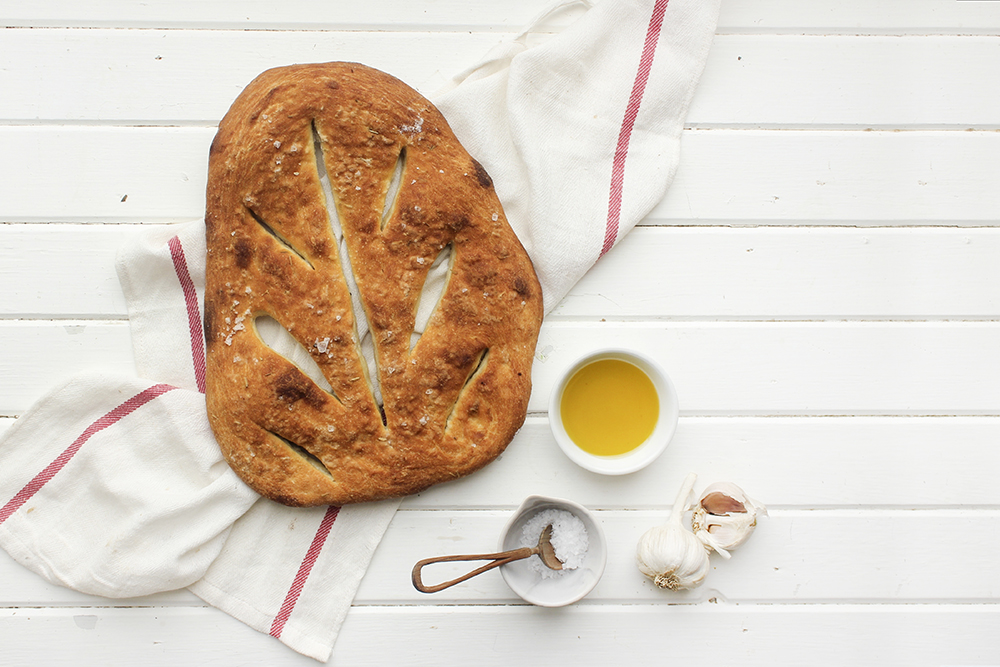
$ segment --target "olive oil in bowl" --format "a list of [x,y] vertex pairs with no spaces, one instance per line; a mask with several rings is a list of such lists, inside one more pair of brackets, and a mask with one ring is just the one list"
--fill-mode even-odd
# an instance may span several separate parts
[[614,348],[594,351],[567,367],[553,389],[549,402],[549,423],[556,442],[565,455],[581,467],[600,474],[619,475],[635,472],[652,463],[667,447],[676,429],[679,412],[678,399],[672,382],[656,361],[640,353],[628,350]]
[[560,406],[561,420],[567,434],[578,447],[596,456],[616,456],[628,453],[643,443],[653,432],[659,416],[659,398],[652,380],[638,367],[622,359],[608,358],[592,362],[578,370],[570,379],[563,390]]

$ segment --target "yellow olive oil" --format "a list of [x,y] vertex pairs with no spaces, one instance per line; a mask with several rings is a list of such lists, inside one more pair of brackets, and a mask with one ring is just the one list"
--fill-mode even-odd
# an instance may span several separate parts
[[588,364],[574,373],[566,385],[560,403],[561,420],[567,433],[576,445],[585,451],[598,456],[616,456],[630,452],[644,442],[654,430],[659,414],[659,401],[656,389],[649,377],[635,365],[618,359],[603,359]]

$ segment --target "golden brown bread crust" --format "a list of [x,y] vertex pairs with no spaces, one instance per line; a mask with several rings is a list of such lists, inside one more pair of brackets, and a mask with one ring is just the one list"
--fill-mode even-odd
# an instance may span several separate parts
[[[523,422],[530,390],[530,368],[542,316],[542,293],[529,258],[507,223],[488,174],[463,149],[434,105],[388,74],[351,62],[282,67],[264,72],[241,93],[221,123],[211,147],[207,199],[207,280],[205,302],[208,415],[217,440],[232,468],[259,494],[288,505],[344,504],[407,495],[476,470],[499,456]],[[355,319],[321,185],[317,153],[326,169],[375,347],[385,418],[374,398],[358,348]],[[262,315],[274,318],[308,350],[333,389],[329,393],[261,340],[253,322]],[[411,351],[410,340],[421,290],[432,262],[450,245],[453,267],[444,292],[423,335]],[[394,206],[383,221],[383,210],[397,161],[405,147],[405,164]]]

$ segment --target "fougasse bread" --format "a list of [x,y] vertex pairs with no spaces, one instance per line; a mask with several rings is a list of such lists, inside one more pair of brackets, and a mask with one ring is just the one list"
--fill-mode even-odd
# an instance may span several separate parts
[[[443,117],[428,100],[392,76],[354,62],[287,66],[264,72],[243,91],[224,118],[211,146],[207,195],[207,277],[204,320],[207,349],[207,408],[212,429],[228,463],[247,484],[267,498],[290,506],[339,505],[407,495],[475,471],[499,456],[523,422],[530,392],[530,369],[543,312],[541,290],[530,260],[506,219],[488,173],[461,146]],[[266,317],[277,321],[307,352],[323,376],[318,379],[264,342],[255,323]],[[417,307],[428,271],[443,252],[452,267],[424,333],[412,344]],[[356,322],[364,316],[370,328],[378,375],[370,378],[360,351]],[[350,265],[342,266],[332,222],[339,218]],[[352,271],[364,312],[355,312],[345,270]],[[372,387],[381,390],[381,406]]]

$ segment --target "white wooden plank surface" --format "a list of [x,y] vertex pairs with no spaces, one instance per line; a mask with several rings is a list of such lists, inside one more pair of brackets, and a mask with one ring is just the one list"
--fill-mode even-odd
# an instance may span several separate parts
[[1000,175],[1000,132],[885,131],[861,132],[829,131],[710,131],[685,133],[681,147],[682,160],[672,187],[650,216],[657,222],[677,223],[838,224],[866,225],[933,224],[965,224],[980,225],[996,223],[1000,193],[986,181]]
[[317,4],[303,0],[289,0],[279,5],[254,0],[237,4],[210,0],[182,0],[169,4],[116,0],[90,3],[86,6],[61,0],[48,0],[29,4],[11,3],[1,11],[6,25],[29,27],[113,27],[217,29],[316,30],[353,30],[406,31],[419,30],[436,32],[498,29],[518,30],[534,18],[544,5],[532,0],[511,0],[502,4],[481,1],[446,0],[429,3],[405,3],[398,0],[377,0],[360,5]]
[[[667,601],[706,601],[714,596],[732,602],[925,602],[960,598],[972,601],[987,601],[1000,584],[1000,574],[993,568],[991,551],[1000,545],[1000,538],[994,529],[1000,516],[995,512],[797,512],[776,510],[731,560],[712,557],[712,567],[702,588],[666,596],[634,567],[636,541],[649,528],[665,520],[666,512],[601,512],[598,516],[608,542],[608,564],[603,578],[587,599],[589,603],[655,603]],[[509,513],[437,512],[400,512],[376,558],[358,594],[358,603],[427,602],[427,596],[407,585],[415,554],[421,557],[492,550]],[[434,595],[442,603],[512,603],[517,601],[496,572]],[[428,567],[424,572],[424,581],[445,581],[470,568]],[[848,559],[828,545],[844,541],[866,546]],[[798,565],[803,561],[812,564],[807,575]],[[884,572],[886,561],[898,564],[888,573]],[[978,578],[965,577],[967,571],[982,572]],[[928,547],[928,543],[941,543],[941,548]]]
[[868,417],[814,418],[680,417],[677,434],[664,455],[649,468],[626,477],[605,478],[581,469],[566,468],[564,458],[551,436],[545,418],[531,417],[500,460],[474,477],[434,488],[405,501],[406,508],[515,507],[526,496],[540,492],[566,498],[586,497],[590,507],[609,509],[661,508],[671,503],[669,489],[677,489],[687,472],[698,472],[701,487],[713,481],[734,480],[744,485],[749,493],[774,507],[805,509],[857,508],[869,509],[998,508],[1000,496],[995,484],[995,473],[1000,467],[1000,420],[993,417],[910,418],[902,417]]
[[[10,122],[64,121],[127,124],[216,124],[237,94],[259,71],[282,64],[344,60],[361,61],[389,72],[429,95],[466,66],[447,67],[447,62],[473,63],[504,38],[502,34],[445,32],[428,42],[414,32],[379,32],[54,29],[6,30],[0,38],[6,57],[0,80],[7,94],[0,98],[0,119]],[[817,36],[813,35],[718,35],[688,116],[688,124],[695,127],[896,127],[997,129],[994,110],[1000,101],[998,88],[981,84],[1000,77],[1000,35]],[[41,77],[49,84],[40,88],[35,84]]]
[[2,386],[8,396],[7,400],[0,399],[0,415],[16,416],[49,391],[79,373],[90,371],[136,375],[127,322],[105,322],[86,320],[47,321],[15,320],[0,324],[0,345],[4,355],[0,359],[0,377],[21,379],[16,383],[7,382]]
[[[680,164],[671,190],[646,220],[646,224],[708,224],[989,225],[996,222],[1000,204],[1000,132],[870,131],[689,130],[682,135]],[[0,222],[172,222],[203,217],[208,151],[214,128],[63,126],[0,126],[0,145],[21,159],[0,161],[0,182],[19,183],[0,199]],[[51,176],[54,164],[71,176],[54,189]]]
[[[681,165],[669,194],[648,219],[586,276],[545,324],[534,373],[533,414],[501,459],[475,475],[407,499],[393,522],[339,639],[332,664],[502,664],[544,662],[661,664],[710,657],[720,664],[999,665],[996,553],[1000,505],[995,479],[1000,466],[1000,283],[998,274],[1000,151],[1000,2],[953,0],[863,1],[724,0],[717,37],[683,137]],[[429,93],[532,17],[540,6],[527,0],[414,3],[380,0],[356,6],[202,0],[171,3],[44,0],[1,4],[0,112],[0,167],[0,258],[0,434],[40,394],[68,374],[87,369],[133,373],[127,315],[113,267],[114,252],[139,226],[196,219],[203,213],[207,151],[216,123],[242,86],[262,69],[287,62],[349,58],[382,67]],[[116,603],[48,585],[0,553],[0,664],[316,664],[179,591]],[[653,467],[622,478],[602,478],[568,464],[548,433],[545,398],[558,370],[586,349],[612,343],[637,347],[661,359],[679,388],[683,413],[675,440]],[[531,492],[574,498],[596,509],[614,545],[607,574],[590,598],[566,610],[540,610],[518,603],[495,572],[438,596],[419,596],[406,581],[409,567],[419,556],[491,548],[509,511]],[[768,504],[773,513],[731,562],[716,558],[705,588],[665,599],[635,572],[630,553],[639,532],[663,517],[681,477],[692,469],[706,482],[731,478]]]
[[[681,416],[677,434],[665,454],[647,469],[629,476],[607,478],[570,466],[550,435],[547,419],[531,416],[499,460],[468,478],[438,486],[405,500],[404,508],[430,510],[514,508],[528,495],[540,493],[567,498],[584,498],[594,509],[642,509],[663,508],[688,471],[697,471],[702,484],[725,480],[739,480],[751,494],[773,507],[788,509],[1000,509],[1000,493],[996,485],[996,472],[1000,467],[1000,417],[693,417]],[[0,434],[15,421],[0,418]]]
[[[555,378],[591,349],[613,346],[634,349],[655,358],[671,377],[679,393],[682,415],[1000,415],[1000,322],[550,322],[543,325],[532,373],[533,388],[528,411],[544,413]],[[19,384],[0,386],[0,415],[18,415],[49,388],[76,373],[95,369],[134,374],[126,321],[27,321],[0,322],[0,347],[7,353],[0,360],[0,376],[24,378]]]
[[[1000,509],[995,479],[1000,459],[1000,419],[993,417],[681,417],[677,434],[666,453],[648,468],[631,476],[607,478],[567,465],[550,434],[545,418],[531,417],[498,461],[469,478],[442,485],[405,500],[404,508],[429,510],[514,508],[527,496],[539,492],[564,498],[584,498],[593,509],[663,508],[688,471],[696,471],[703,483],[737,479],[753,494],[774,507],[789,509]],[[0,433],[15,421],[0,418]]]
[[[1000,230],[993,228],[856,228],[780,227],[735,228],[641,227],[632,232],[588,273],[550,315],[550,320],[575,318],[800,320],[851,319],[991,319],[1000,307]],[[0,224],[0,318],[123,319],[128,312],[115,271],[115,254],[130,235],[143,232],[140,225],[102,224]]]
[[[583,605],[559,610],[520,607],[358,607],[347,616],[331,664],[365,666],[400,665],[429,666],[468,664],[505,666],[528,659],[541,664],[558,664],[572,656],[573,664],[591,666],[628,663],[659,664],[704,660],[707,651],[717,663],[767,667],[777,664],[857,664],[871,661],[887,667],[931,667],[943,665],[995,665],[999,647],[995,629],[1000,617],[993,605],[924,606],[920,605],[735,605],[708,603],[700,606],[657,604],[613,608]],[[143,609],[127,610],[55,609],[3,610],[5,654],[16,665],[44,660],[46,665],[79,665],[81,658],[99,664],[176,664],[179,656],[194,656],[200,666],[259,664],[316,665],[315,661],[291,653],[272,638],[258,634],[212,609]]]
[[995,87],[981,85],[1000,76],[1000,37],[912,36],[884,36],[729,35],[717,37],[712,48],[712,55],[687,119],[691,126],[750,125],[760,127],[856,126],[865,127],[897,127],[901,123],[918,127],[951,126],[996,128]]
[[945,2],[934,0],[884,0],[875,3],[864,0],[817,0],[809,2],[787,2],[783,0],[723,0],[719,20],[718,32],[845,34],[853,35],[876,34],[930,34],[938,32],[956,34],[997,34],[1000,30],[1000,9],[992,2],[967,1]]
[[[5,189],[3,201],[0,205],[0,222],[59,222],[82,221],[120,222],[185,221],[203,217],[209,148],[215,128],[126,128],[47,126],[0,126],[0,142],[10,153],[22,156],[20,161],[4,161],[0,175],[5,182],[18,184],[17,188]],[[56,171],[72,176],[59,180],[59,187],[53,186]]]
[[[135,0],[104,0],[82,4],[69,0],[42,0],[29,3],[6,3],[0,12],[5,25],[25,27],[103,27],[252,29],[281,30],[344,30],[364,28],[391,31],[421,29],[426,31],[519,29],[533,19],[544,5],[534,0],[508,0],[502,4],[485,0],[453,0],[430,3],[410,3],[397,0],[374,0],[363,5],[314,4],[305,0],[288,0],[280,5],[257,0],[234,4],[219,0],[179,0],[169,3],[152,3]],[[989,1],[885,0],[875,3],[865,0],[814,0],[807,3],[778,0],[722,0],[718,32],[820,32],[824,34],[894,34],[942,32],[972,34],[1000,32],[1000,10]]]
[[993,318],[1000,308],[1000,242],[1000,230],[993,228],[858,228],[776,227],[740,228],[644,227],[632,231],[618,246],[595,265],[553,312],[552,318],[645,317],[705,319],[964,319]]
[[130,235],[142,230],[132,225],[89,225],[42,224],[38,225],[0,225],[0,290],[5,296],[0,307],[0,318],[58,317],[81,318],[96,317],[105,318],[127,318],[127,305],[115,271],[115,255]]
[[[658,589],[634,566],[636,541],[647,529],[666,520],[667,510],[653,511],[603,511],[596,514],[608,543],[607,569],[597,587],[587,596],[585,604],[645,604],[671,602],[704,602],[714,597],[733,603],[929,603],[961,599],[971,602],[989,602],[1000,583],[994,555],[1000,544],[1000,533],[996,531],[1000,510],[810,511],[773,510],[760,524],[752,539],[728,560],[714,555],[704,585],[691,591],[672,593]],[[410,582],[410,570],[419,559],[438,555],[493,552],[510,511],[398,511],[355,598],[355,604],[517,604],[521,602],[495,571],[433,595],[418,592]],[[190,606],[200,604],[191,594],[178,592],[132,600],[107,600],[48,585],[33,575],[19,576],[19,566],[3,553],[0,570],[11,577],[0,606],[16,606],[25,600],[59,606]],[[425,583],[446,581],[477,567],[477,563],[431,565],[422,572]],[[849,559],[829,544],[860,544]],[[977,577],[967,577],[969,570],[982,573]],[[886,572],[886,563],[896,564]]]
[[[4,31],[0,47],[5,51],[5,68],[0,75],[0,84],[13,93],[0,100],[0,119],[93,121],[135,124],[216,124],[245,85],[267,68],[295,63],[340,60],[362,62],[395,75],[423,92],[435,91],[459,70],[444,63],[461,62],[472,64],[501,40],[501,36],[487,33],[440,33],[429,42],[421,33],[337,32],[124,30],[110,29],[42,29]],[[51,84],[40,88],[34,82],[43,77]],[[30,98],[15,92],[34,90]]]

